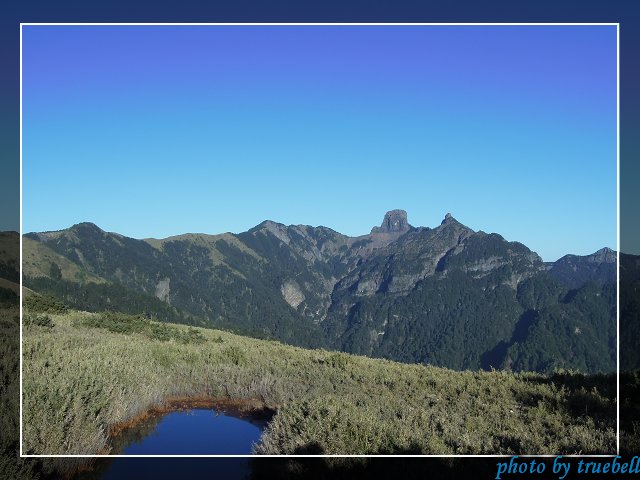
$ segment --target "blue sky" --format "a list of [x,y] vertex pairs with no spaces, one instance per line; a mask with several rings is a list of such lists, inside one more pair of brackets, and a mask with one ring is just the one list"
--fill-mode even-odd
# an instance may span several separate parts
[[292,224],[325,225],[348,235],[361,235],[380,223],[386,210],[407,209],[411,225],[436,226],[448,211],[471,228],[497,233],[525,244],[549,261],[568,253],[588,254],[604,246],[616,247],[616,30],[610,26],[26,26],[23,31],[23,231],[57,230],[85,220],[135,238],[162,237],[188,232],[242,232],[266,219]]

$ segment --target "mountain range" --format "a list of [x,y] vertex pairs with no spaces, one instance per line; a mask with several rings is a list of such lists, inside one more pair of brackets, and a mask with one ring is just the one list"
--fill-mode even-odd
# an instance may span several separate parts
[[91,223],[81,223],[60,231],[30,233],[23,236],[23,283],[30,291],[53,295],[71,307],[92,311],[112,310],[144,314],[161,320],[222,328],[253,336],[271,338],[303,347],[320,347],[377,357],[463,369],[497,369],[547,371],[563,367],[589,372],[611,371],[616,369],[616,252],[606,248],[587,256],[568,255],[555,262],[546,262],[522,243],[508,241],[498,234],[474,231],[448,214],[435,228],[411,226],[404,210],[391,210],[370,234],[352,238],[323,226],[285,225],[268,220],[241,234],[187,234],[161,239],[135,239],[103,230]]

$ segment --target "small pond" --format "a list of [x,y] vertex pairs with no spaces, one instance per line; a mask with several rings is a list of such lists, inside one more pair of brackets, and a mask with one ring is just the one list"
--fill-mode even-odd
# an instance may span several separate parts
[[175,411],[149,419],[130,429],[123,431],[114,442],[114,453],[125,455],[246,455],[251,454],[253,444],[258,442],[266,424],[266,420],[247,417],[242,418],[211,409],[196,408],[187,410]]
[[[159,415],[154,415],[117,435],[113,440],[112,455],[251,455],[253,444],[258,442],[268,420],[264,415],[253,416],[241,415],[234,415],[208,408],[195,408],[175,411]],[[97,461],[92,470],[81,474],[76,478],[105,480],[125,478],[136,472],[147,475],[153,473],[153,479],[174,478],[187,467],[191,468],[193,459],[159,458],[107,458]],[[217,467],[217,471],[225,471],[225,477],[243,479],[250,472],[248,458],[207,459],[201,458],[197,463],[204,468],[211,463]]]

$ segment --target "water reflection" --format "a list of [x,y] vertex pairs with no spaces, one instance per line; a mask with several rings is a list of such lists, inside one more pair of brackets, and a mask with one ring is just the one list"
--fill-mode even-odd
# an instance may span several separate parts
[[[241,418],[209,409],[193,409],[171,412],[164,415],[154,416],[123,432],[114,438],[112,454],[129,455],[251,455],[253,444],[258,442],[267,423],[267,419],[247,417]],[[121,458],[97,460],[92,471],[79,475],[81,479],[99,479],[103,480],[129,478],[134,471],[145,472],[151,468],[156,472],[155,479],[164,478],[179,478],[180,463],[173,459],[157,459]],[[250,472],[249,459],[241,458],[218,464],[226,466],[224,478],[245,478]],[[158,469],[159,464],[164,466]]]
[[115,439],[113,453],[135,455],[139,454],[152,455],[209,455],[213,454],[226,455],[234,454],[245,455],[252,453],[252,445],[258,442],[266,424],[265,420],[254,420],[249,417],[240,418],[209,409],[193,409],[173,412],[158,417],[154,417],[124,432]]

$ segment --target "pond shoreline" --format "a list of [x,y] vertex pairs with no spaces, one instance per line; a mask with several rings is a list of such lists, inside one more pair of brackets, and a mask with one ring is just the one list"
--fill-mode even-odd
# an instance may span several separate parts
[[[141,413],[126,421],[120,422],[110,426],[107,431],[107,436],[109,443],[128,429],[132,428],[152,418],[164,415],[171,412],[198,409],[211,409],[240,418],[245,418],[249,417],[256,420],[268,421],[277,413],[276,409],[268,406],[263,400],[255,398],[237,399],[222,397],[194,396],[180,396],[178,397],[169,397],[159,404],[153,405]],[[112,444],[98,452],[97,455],[111,455]]]

